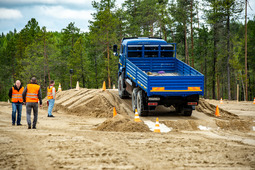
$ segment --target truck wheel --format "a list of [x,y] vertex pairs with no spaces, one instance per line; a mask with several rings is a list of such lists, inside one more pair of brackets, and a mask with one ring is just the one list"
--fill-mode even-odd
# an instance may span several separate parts
[[192,114],[192,107],[183,107],[182,112],[181,112],[183,116],[191,116]]
[[118,88],[119,96],[122,100],[123,99],[127,97],[125,89],[123,87],[123,83],[124,83],[121,75],[120,74],[118,81]]
[[181,113],[182,111],[182,106],[178,105],[175,106],[176,112],[177,113]]
[[144,110],[144,104],[143,91],[141,90],[139,90],[137,94],[137,111],[140,117],[141,116],[147,116],[148,112]]
[[138,88],[134,88],[132,94],[132,108],[134,113],[135,111],[136,108],[137,110],[137,94],[139,89]]

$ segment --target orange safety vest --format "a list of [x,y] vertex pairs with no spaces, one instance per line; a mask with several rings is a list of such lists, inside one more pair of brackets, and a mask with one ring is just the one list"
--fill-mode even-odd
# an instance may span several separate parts
[[12,87],[12,88],[12,102],[17,103],[18,102],[22,103],[23,101],[22,95],[24,88],[23,86],[19,91],[13,88],[15,87]]
[[[47,87],[47,98],[49,99],[53,99],[53,95],[52,90],[53,90],[53,86],[51,86],[49,87],[51,88]],[[55,88],[55,92],[56,94],[56,90]]]
[[27,86],[26,101],[27,102],[38,102],[38,95],[40,87],[39,85],[35,84],[28,84]]

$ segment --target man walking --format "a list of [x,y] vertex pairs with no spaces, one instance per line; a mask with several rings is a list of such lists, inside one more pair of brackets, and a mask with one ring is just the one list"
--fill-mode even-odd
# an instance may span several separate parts
[[32,77],[31,82],[31,83],[26,86],[22,94],[24,102],[26,102],[26,106],[27,118],[28,129],[31,129],[31,112],[33,108],[34,117],[33,124],[33,129],[36,129],[36,125],[38,116],[38,99],[40,103],[40,108],[42,105],[42,96],[40,86],[38,85],[35,77]]
[[9,97],[11,98],[12,104],[12,124],[14,127],[16,120],[16,112],[18,113],[17,118],[17,126],[21,126],[22,125],[21,122],[22,106],[23,101],[22,96],[23,90],[24,92],[24,87],[22,87],[20,80],[17,80],[15,84],[9,91]]
[[48,117],[54,117],[52,114],[53,107],[54,107],[56,92],[56,90],[54,86],[55,84],[54,80],[51,80],[50,83],[49,87],[47,89],[47,96],[49,104],[48,109]]

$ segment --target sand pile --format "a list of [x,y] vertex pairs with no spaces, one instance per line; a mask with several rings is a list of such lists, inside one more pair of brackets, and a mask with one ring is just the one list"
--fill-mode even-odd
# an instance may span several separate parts
[[252,124],[253,124],[252,120],[248,121],[249,120],[228,120],[230,121],[222,120],[216,120],[216,122],[217,126],[221,128],[221,129],[228,130],[245,131],[243,132],[252,131]]
[[169,127],[171,127],[173,131],[179,131],[184,130],[189,131],[198,130],[198,124],[199,126],[198,122],[197,122],[193,120],[180,120],[176,121],[160,121],[160,123],[162,123]]
[[146,125],[142,122],[136,122],[128,116],[120,115],[119,114],[114,117],[109,119],[108,119],[96,128],[95,130],[106,131],[126,132],[150,132],[150,131],[147,125]]
[[[216,106],[212,104],[209,103],[203,99],[201,99],[199,100],[199,104],[200,105],[196,106],[196,110],[200,112],[202,112],[210,116],[216,117],[215,116]],[[236,119],[240,118],[236,115],[220,108],[219,107],[220,115],[222,115],[218,118],[223,119]]]
[[126,115],[128,112],[125,108],[123,103],[122,102],[119,98],[108,91],[103,91],[100,89],[89,89],[81,88],[81,89],[77,91],[74,89],[58,92],[57,95],[55,103],[55,111],[58,111],[63,112],[68,114],[72,114],[80,116],[101,117],[112,117],[113,111],[113,107],[117,107],[116,108],[118,114]]

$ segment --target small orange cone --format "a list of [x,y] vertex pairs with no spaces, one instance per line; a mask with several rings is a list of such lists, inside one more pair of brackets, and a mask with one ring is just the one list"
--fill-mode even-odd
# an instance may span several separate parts
[[220,104],[223,104],[223,101],[221,97],[220,102]]
[[216,108],[215,116],[218,117],[220,116],[218,104]]
[[114,118],[117,114],[115,106],[113,109],[113,116]]
[[158,133],[162,132],[160,130],[159,121],[157,117],[156,122],[154,132]]
[[79,81],[77,81],[76,88],[76,90],[79,90]]
[[253,103],[254,105],[255,103],[255,97]]
[[104,92],[106,89],[106,85],[104,80],[103,85],[103,87],[102,88]]
[[62,83],[59,83],[58,92],[61,91],[62,91],[61,84]]
[[141,121],[138,114],[137,109],[135,109],[135,117],[134,121],[137,122],[141,122]]

